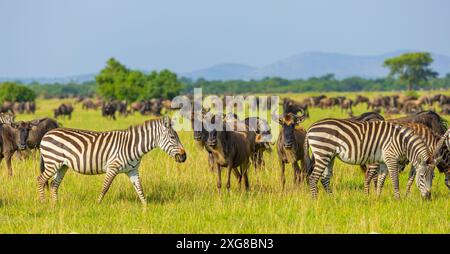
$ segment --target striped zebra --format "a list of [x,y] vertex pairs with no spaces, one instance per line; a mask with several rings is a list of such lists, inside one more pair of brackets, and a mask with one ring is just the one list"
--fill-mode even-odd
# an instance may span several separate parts
[[7,113],[0,113],[0,123],[3,124],[5,123],[9,124],[14,123],[15,119],[15,115]]
[[394,196],[399,199],[398,166],[399,162],[405,161],[407,159],[416,167],[419,173],[418,184],[420,190],[423,197],[430,197],[431,193],[431,188],[432,174],[434,167],[430,153],[424,141],[410,129],[401,127],[385,121],[362,122],[340,119],[324,119],[313,124],[309,129],[306,136],[305,146],[310,146],[314,163],[314,167],[310,175],[310,185],[311,193],[313,198],[317,198],[317,181],[322,177],[321,181],[327,192],[331,192],[329,184],[332,174],[333,165],[335,157],[339,158],[344,162],[350,164],[359,165],[381,163],[381,168],[386,167],[390,175],[394,188]]
[[146,199],[143,192],[138,171],[142,156],[155,148],[159,147],[179,162],[185,162],[186,154],[177,134],[173,129],[169,116],[154,120],[149,120],[140,125],[132,126],[125,130],[121,130],[102,132],[62,128],[54,129],[45,134],[40,144],[41,160],[41,173],[38,179],[38,188],[40,200],[44,200],[44,186],[50,178],[54,176],[50,189],[53,200],[57,201],[57,190],[68,168],[72,169],[80,174],[93,175],[106,173],[102,191],[98,199],[99,204],[107,192],[113,180],[118,173],[126,173],[133,185],[141,202],[146,205]]
[[[450,167],[450,152],[447,147],[443,147],[445,138],[450,133],[449,129],[442,137],[434,132],[428,127],[422,124],[416,123],[404,123],[400,126],[411,129],[424,140],[430,152],[436,160],[436,166],[440,172],[446,172]],[[387,172],[379,172],[379,165],[375,164],[368,167],[368,178],[365,182],[365,188],[370,188],[367,186],[371,180],[379,174],[378,179],[377,190],[379,194],[381,192],[386,178]],[[414,166],[412,166],[408,179],[406,190],[406,195],[409,194],[416,175],[416,170]]]

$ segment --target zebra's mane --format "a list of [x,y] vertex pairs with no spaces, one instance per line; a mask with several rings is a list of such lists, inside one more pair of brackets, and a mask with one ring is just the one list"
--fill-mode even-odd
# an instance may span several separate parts
[[[142,123],[133,125],[131,125],[126,129],[121,131],[129,131],[138,127],[144,126],[148,125],[153,122],[158,122],[156,121],[162,122],[164,118],[162,117],[158,118],[152,119],[147,120]],[[118,131],[120,131],[119,129]]]

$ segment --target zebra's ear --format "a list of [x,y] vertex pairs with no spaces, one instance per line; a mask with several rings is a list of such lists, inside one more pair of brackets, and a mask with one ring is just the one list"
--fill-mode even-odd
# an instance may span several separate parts
[[166,116],[163,118],[163,120],[165,127],[170,128],[171,126],[171,121],[170,117]]

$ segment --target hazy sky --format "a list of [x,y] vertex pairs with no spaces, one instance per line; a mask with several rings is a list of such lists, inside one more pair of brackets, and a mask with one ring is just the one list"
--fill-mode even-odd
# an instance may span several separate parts
[[381,0],[365,1],[361,0],[297,1],[229,0],[216,1],[210,0],[170,0],[152,1],[144,0],[0,0],[0,77],[59,77],[96,72],[102,68],[109,57],[113,56],[129,67],[146,70],[168,68],[181,73],[225,62],[234,62],[262,66],[285,57],[306,51],[321,51],[356,54],[375,55],[398,49],[417,49],[450,55],[450,1],[426,0]]

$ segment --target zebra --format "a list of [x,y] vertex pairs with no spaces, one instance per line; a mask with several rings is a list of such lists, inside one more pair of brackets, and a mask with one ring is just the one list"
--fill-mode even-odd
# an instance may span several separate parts
[[10,124],[15,122],[15,115],[8,113],[0,113],[0,124],[4,124],[5,123]]
[[[418,123],[405,123],[401,126],[411,129],[425,141],[429,150],[436,162],[436,166],[440,172],[444,172],[447,178],[448,173],[447,172],[450,167],[450,152],[448,148],[443,146],[446,139],[445,137],[450,133],[449,129],[442,137],[435,133],[428,127],[422,124]],[[379,170],[379,165],[375,164],[368,167],[368,179],[366,179],[365,185],[369,183],[379,173],[380,173],[378,182],[382,184],[377,187],[383,189],[384,182],[386,177],[386,172],[378,172]],[[416,171],[414,165],[411,169],[406,187],[406,195],[410,194],[411,187],[416,175]],[[379,189],[378,192],[382,192]],[[402,165],[403,167],[406,165]]]
[[158,146],[178,162],[184,162],[187,158],[185,150],[173,128],[169,116],[159,119],[149,120],[140,125],[132,126],[125,130],[120,130],[101,132],[64,128],[53,129],[45,134],[40,144],[41,160],[41,173],[38,177],[38,189],[40,200],[44,201],[44,186],[50,178],[54,176],[50,189],[52,198],[56,202],[58,188],[68,168],[71,168],[78,173],[88,175],[106,174],[102,191],[98,199],[99,204],[107,192],[113,180],[118,173],[126,173],[133,185],[141,202],[145,205],[146,201],[142,188],[138,171],[142,156]]
[[344,163],[359,165],[381,163],[382,168],[386,167],[390,175],[394,188],[394,197],[399,199],[398,168],[398,164],[407,159],[417,168],[419,175],[417,183],[423,197],[428,199],[431,195],[431,184],[433,176],[434,163],[428,149],[424,141],[410,129],[406,128],[383,121],[359,122],[342,119],[335,119],[329,118],[314,123],[309,129],[306,135],[305,147],[311,147],[312,159],[314,166],[310,174],[309,182],[311,193],[313,198],[317,198],[317,183],[319,178],[323,176],[321,180],[322,184],[325,188],[326,192],[331,193],[329,184],[332,174],[333,165],[335,157],[340,158]]

